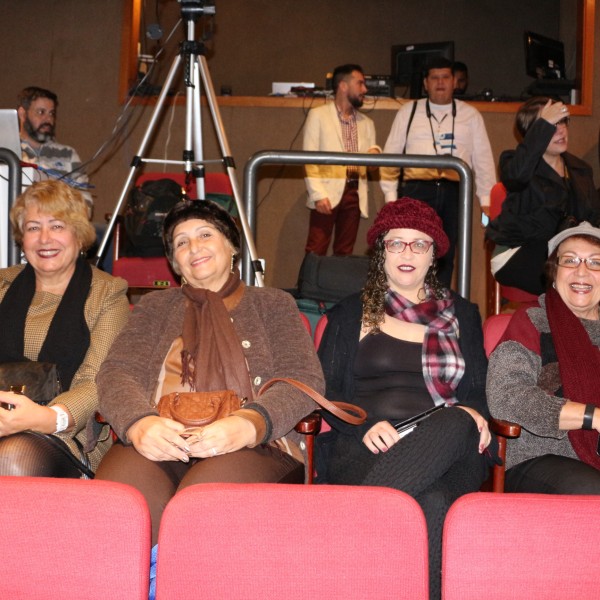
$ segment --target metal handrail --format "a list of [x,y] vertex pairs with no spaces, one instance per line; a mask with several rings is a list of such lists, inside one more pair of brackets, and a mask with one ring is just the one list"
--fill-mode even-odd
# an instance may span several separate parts
[[8,180],[7,211],[6,216],[8,225],[7,230],[7,266],[11,266],[19,263],[19,250],[15,244],[9,219],[10,211],[17,197],[21,193],[22,183],[22,178],[20,157],[10,150],[6,148],[0,148],[0,162],[7,163],[9,172]]
[[[321,152],[267,150],[254,154],[246,164],[244,174],[244,200],[248,223],[254,237],[256,236],[257,194],[258,171],[263,166],[269,164],[300,165],[308,164],[374,166],[382,167],[451,169],[459,174],[459,226],[457,250],[458,261],[457,278],[457,292],[468,299],[470,291],[470,274],[472,238],[471,231],[473,187],[473,178],[471,168],[463,161],[455,157],[442,155],[438,156],[383,154],[356,154]],[[244,246],[242,262],[244,281],[249,285],[254,285],[254,275],[251,258]]]

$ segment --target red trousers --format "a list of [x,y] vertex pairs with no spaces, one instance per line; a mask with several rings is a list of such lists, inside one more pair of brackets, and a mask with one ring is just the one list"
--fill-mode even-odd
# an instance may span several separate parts
[[308,237],[305,249],[306,253],[313,252],[319,255],[326,255],[335,226],[333,249],[333,254],[337,256],[351,255],[357,235],[360,219],[360,214],[358,192],[358,180],[347,181],[340,203],[332,210],[332,214],[327,215],[320,213],[315,209],[311,210]]

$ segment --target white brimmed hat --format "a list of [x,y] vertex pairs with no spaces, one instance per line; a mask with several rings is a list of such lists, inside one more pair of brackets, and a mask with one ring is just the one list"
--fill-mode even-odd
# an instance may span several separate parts
[[585,221],[579,224],[578,226],[565,229],[550,239],[548,243],[548,255],[550,255],[557,247],[560,243],[569,238],[574,236],[585,235],[593,237],[600,240],[600,228],[594,227],[589,222]]

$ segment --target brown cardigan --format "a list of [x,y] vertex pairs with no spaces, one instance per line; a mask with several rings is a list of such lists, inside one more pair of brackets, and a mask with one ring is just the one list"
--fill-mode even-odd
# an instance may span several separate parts
[[[127,444],[126,433],[130,426],[142,417],[159,414],[153,404],[161,367],[174,339],[181,334],[186,299],[179,288],[149,293],[137,304],[128,323],[116,340],[97,377],[100,411],[122,441]],[[322,371],[311,340],[299,317],[298,310],[291,296],[278,289],[247,287],[240,302],[230,313],[247,361],[254,392],[272,377],[291,377],[301,381],[322,393],[324,386]],[[292,431],[296,423],[315,408],[314,402],[300,391],[285,383],[277,383],[255,401],[245,406],[259,412],[266,421],[266,433],[261,443],[270,442],[289,434],[290,439],[300,444],[301,438]]]

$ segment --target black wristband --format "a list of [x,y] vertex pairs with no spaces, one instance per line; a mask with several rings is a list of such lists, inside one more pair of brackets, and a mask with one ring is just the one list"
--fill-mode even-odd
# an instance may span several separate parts
[[584,414],[582,426],[582,430],[593,430],[593,421],[594,413],[596,406],[592,404],[587,404]]

